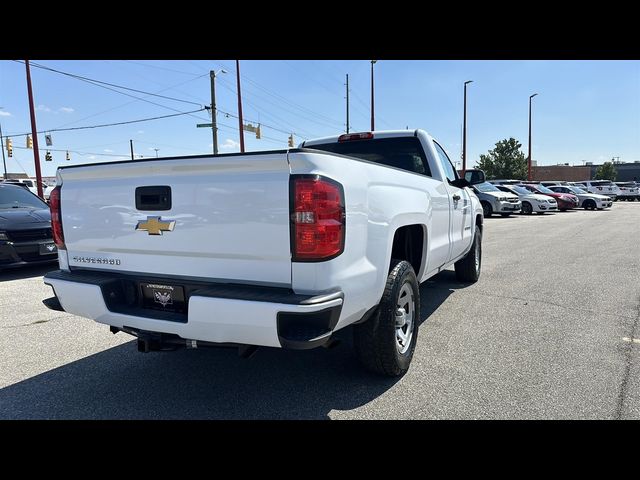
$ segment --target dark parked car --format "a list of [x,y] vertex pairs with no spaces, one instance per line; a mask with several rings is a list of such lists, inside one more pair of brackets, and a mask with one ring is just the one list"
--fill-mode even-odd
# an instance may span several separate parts
[[11,266],[27,265],[57,261],[57,250],[52,237],[49,206],[38,197],[22,187],[2,182],[0,186],[0,269]]

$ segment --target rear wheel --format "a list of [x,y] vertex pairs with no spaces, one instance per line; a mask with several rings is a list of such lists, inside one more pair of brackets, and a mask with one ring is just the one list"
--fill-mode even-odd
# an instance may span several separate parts
[[530,215],[533,211],[532,205],[528,202],[522,202],[521,212],[524,214]]
[[596,203],[594,200],[588,199],[589,200],[585,200],[585,201],[583,204],[584,209],[588,209],[595,210],[597,207]]
[[356,354],[362,364],[369,370],[385,376],[400,376],[405,374],[409,368],[416,345],[418,330],[417,324],[420,319],[420,302],[418,282],[411,264],[403,260],[392,260],[391,268],[380,304],[371,318],[364,323],[354,326],[354,343]]
[[492,207],[490,203],[485,201],[482,201],[481,204],[483,209],[483,213],[485,218],[491,217],[493,211]]

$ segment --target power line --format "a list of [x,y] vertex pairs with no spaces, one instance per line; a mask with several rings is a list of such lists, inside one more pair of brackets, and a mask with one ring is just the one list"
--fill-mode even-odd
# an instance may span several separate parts
[[[103,114],[125,106],[129,105],[138,101],[137,96],[136,99],[125,103],[93,114],[70,122],[65,123],[56,127],[56,128],[60,128],[69,125]],[[155,93],[163,92],[169,90],[173,88],[194,81],[207,75],[201,75],[201,76],[179,83],[170,87],[165,88]]]
[[[99,128],[113,126],[137,123],[185,115],[188,115],[205,110],[204,106],[202,109],[186,112],[182,112],[161,116],[147,118],[113,123],[87,126],[62,128],[38,131],[38,134],[44,133],[75,130]],[[19,134],[5,135],[5,137],[16,137],[30,135],[32,132]]]
[[[174,101],[196,105],[201,106],[201,104],[173,97],[166,96],[127,87],[86,77],[58,70],[39,64],[31,62],[29,63],[35,67],[53,72],[91,83],[102,85],[108,85],[113,87],[144,94],[149,96],[153,96]],[[16,60],[16,62],[23,63],[22,61]]]
[[[180,112],[177,109],[148,100],[144,98],[138,97],[109,87],[93,81],[78,77],[74,75],[61,72],[59,72],[65,74],[84,82],[106,89],[122,95],[123,95],[161,107],[175,112]],[[189,114],[195,118],[205,120],[204,118]],[[148,92],[143,92],[149,95],[154,95]],[[38,64],[33,64],[34,66],[38,66]],[[45,69],[50,70],[47,66]],[[19,61],[15,62],[23,63]],[[195,103],[193,102],[187,102],[190,103]]]

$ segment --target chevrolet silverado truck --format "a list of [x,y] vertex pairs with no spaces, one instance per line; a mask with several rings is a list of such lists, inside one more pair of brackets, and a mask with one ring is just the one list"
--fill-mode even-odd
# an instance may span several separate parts
[[312,140],[290,150],[123,161],[59,168],[50,201],[53,231],[61,269],[47,274],[43,281],[53,288],[54,296],[43,301],[47,306],[109,325],[112,333],[124,332],[136,336],[139,351],[226,346],[237,347],[241,357],[249,357],[259,346],[305,349],[335,344],[334,333],[352,325],[356,355],[367,368],[382,375],[399,376],[408,370],[416,345],[420,315],[420,283],[453,265],[459,281],[476,282],[480,274],[483,209],[469,186],[484,181],[484,172],[470,169],[461,179],[443,148],[423,129],[349,134]]

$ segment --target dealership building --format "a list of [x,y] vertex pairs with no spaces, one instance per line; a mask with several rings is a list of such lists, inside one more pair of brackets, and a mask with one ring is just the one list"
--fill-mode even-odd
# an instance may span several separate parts
[[[596,165],[587,163],[586,165],[576,166],[564,165],[532,166],[532,179],[537,181],[558,180],[579,182],[580,181],[593,179],[600,164]],[[627,181],[640,181],[640,160],[635,162],[615,163],[614,166],[617,172],[616,181],[622,182]]]

